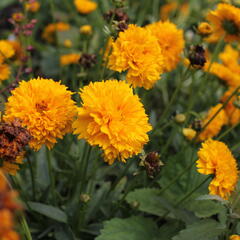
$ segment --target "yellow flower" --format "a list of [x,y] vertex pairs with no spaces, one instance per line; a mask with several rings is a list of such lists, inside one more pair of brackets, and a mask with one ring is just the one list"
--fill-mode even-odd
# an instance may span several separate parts
[[88,35],[92,34],[92,26],[90,25],[84,25],[80,27],[80,33]]
[[238,179],[238,175],[237,164],[235,159],[227,146],[223,142],[217,141],[209,139],[203,143],[201,148],[198,152],[198,156],[197,165],[198,171],[202,174],[213,174],[215,175],[214,179],[210,182],[209,188],[210,194],[217,195],[221,196],[224,199],[228,199],[231,193],[235,188]]
[[81,56],[82,55],[73,53],[71,54],[62,55],[60,58],[60,63],[62,66],[71,64],[75,64],[79,63],[79,60]]
[[139,86],[148,89],[152,88],[156,81],[160,79],[160,75],[163,71],[163,57],[161,49],[155,36],[152,35],[149,31],[144,28],[139,27],[131,24],[125,32],[120,32],[118,37],[116,41],[112,43],[112,51],[109,57],[108,67],[112,70],[120,72],[128,70],[126,79],[130,83],[135,87]]
[[224,50],[220,55],[219,53],[219,57],[222,62],[221,64],[219,63],[214,62],[211,66],[209,72],[215,75],[232,87],[238,87],[240,84],[240,67],[239,62],[240,58],[239,51],[236,50],[229,45],[226,45]]
[[0,62],[1,64],[4,60],[4,59],[12,57],[14,54],[14,50],[11,44],[6,40],[0,40]]
[[42,37],[47,41],[51,43],[54,42],[55,38],[54,32],[55,33],[57,31],[64,32],[62,31],[66,31],[70,29],[70,25],[66,23],[62,22],[56,22],[58,23],[54,23],[47,25],[43,32]]
[[83,104],[78,110],[78,119],[73,123],[74,133],[79,135],[79,139],[85,139],[91,145],[97,145],[103,149],[104,153],[104,160],[110,164],[112,164],[116,158],[124,162],[130,157],[141,152],[144,144],[148,142],[148,137],[147,132],[151,130],[151,127],[148,123],[148,118],[138,96],[134,95],[131,87],[126,82],[119,82],[116,80],[106,80],[108,81],[91,83],[82,89],[80,94]]
[[230,240],[240,240],[240,236],[238,235],[231,235],[229,239]]
[[213,30],[210,24],[206,22],[203,22],[199,24],[198,29],[199,33],[203,35],[207,35],[211,34]]
[[9,77],[11,72],[9,66],[6,64],[1,64],[0,62],[0,82],[4,80],[7,80]]
[[4,161],[2,166],[2,170],[7,173],[11,175],[15,176],[17,172],[19,169],[19,165],[23,163],[24,158],[25,154],[25,151],[22,152],[18,155],[14,161]]
[[74,102],[71,98],[72,93],[63,85],[59,82],[56,82],[51,79],[36,78],[29,81],[21,81],[19,86],[12,91],[12,96],[9,97],[6,106],[5,114],[3,118],[5,122],[10,122],[17,118],[22,121],[22,126],[26,127],[32,137],[29,146],[35,150],[39,150],[44,143],[49,149],[52,148],[57,141],[56,138],[62,138],[67,133],[71,132],[71,125],[76,112],[76,108]]
[[[239,102],[239,97],[237,96],[235,96],[230,99],[230,101],[226,104],[225,109],[225,111],[228,117],[229,121],[230,124],[233,125],[238,124],[240,121],[240,108],[235,106],[236,101]],[[236,88],[230,88],[224,95],[221,99],[222,102],[224,102],[228,99],[235,89]]]
[[27,11],[36,12],[38,11],[40,7],[40,3],[39,2],[35,0],[35,1],[28,3],[25,4],[26,9]]
[[179,10],[181,14],[181,18],[183,16],[187,16],[189,12],[189,4],[187,3],[183,3],[179,4],[176,2],[172,1],[172,2],[166,4],[161,7],[160,12],[160,17],[162,21],[168,20],[171,16],[172,13],[175,13],[175,11]]
[[[220,131],[223,126],[224,125],[228,123],[228,119],[224,109],[222,109],[220,111],[214,118],[200,134],[199,133],[198,140],[203,141],[209,138],[211,138],[217,135]],[[202,124],[202,126],[205,126],[210,120],[217,112],[221,108],[222,108],[222,104],[217,104],[217,105],[213,107],[208,111],[207,116],[203,119]]]
[[74,3],[78,11],[82,14],[88,14],[95,10],[96,10],[97,6],[97,3],[94,2],[90,0],[74,0]]
[[206,40],[210,42],[215,42],[222,38],[224,35],[224,40],[228,42],[237,41],[235,40],[240,40],[240,9],[232,5],[224,3],[221,3],[217,5],[217,9],[213,11],[210,11],[207,16],[207,20],[213,25],[213,32]]
[[183,135],[189,140],[192,140],[196,135],[196,131],[194,129],[190,128],[183,128],[182,133],[183,131]]
[[162,53],[164,57],[164,71],[170,71],[176,68],[176,66],[180,60],[180,55],[183,50],[184,46],[183,30],[177,29],[176,25],[168,21],[163,22],[159,21],[160,22],[153,23],[147,26],[147,29],[149,29],[153,35],[157,37],[158,41],[159,44],[162,50]]
[[70,39],[66,39],[65,41],[64,39],[64,46],[68,48],[71,48],[72,46],[72,41]]

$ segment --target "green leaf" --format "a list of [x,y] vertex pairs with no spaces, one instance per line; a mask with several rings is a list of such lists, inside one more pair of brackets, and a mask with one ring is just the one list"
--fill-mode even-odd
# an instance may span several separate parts
[[203,217],[203,218],[212,216],[212,215],[220,213],[222,211],[224,211],[224,207],[218,202],[214,202],[210,200],[201,201],[197,200],[195,201],[191,201],[193,202],[189,203],[188,209],[193,211],[197,217]]
[[129,193],[126,198],[126,201],[130,204],[134,203],[132,202],[137,202],[139,205],[139,210],[148,213],[153,214],[159,216],[163,216],[166,212],[166,208],[163,207],[160,203],[161,198],[160,197],[158,194],[159,190],[158,189],[150,188],[145,188],[141,189],[138,189],[134,191]]
[[179,232],[180,233],[171,239],[173,240],[212,240],[216,237],[220,235],[225,230],[225,226],[224,226],[220,224],[217,221],[209,219],[207,220],[202,220],[198,222],[191,225],[188,225],[187,228]]
[[36,202],[28,202],[28,204],[32,210],[50,218],[59,222],[67,223],[67,216],[63,211],[58,208],[54,207],[53,206],[40,203]]
[[75,238],[71,230],[67,225],[63,224],[62,224],[58,226],[56,226],[54,233],[56,240],[75,240]]
[[104,224],[104,228],[105,229],[101,230],[101,235],[96,238],[95,240],[121,240],[125,239],[134,240],[157,240],[159,235],[159,233],[158,229],[156,225],[152,220],[148,219],[138,216],[139,217],[135,216],[130,218],[125,219],[121,219],[115,218],[105,222]]
[[[164,197],[174,204],[179,201],[184,197],[203,181],[205,176],[198,173],[195,166],[190,168],[192,161],[194,161],[196,157],[195,154],[195,150],[190,148],[186,148],[179,152],[175,155],[166,160],[166,165],[162,168],[162,172],[160,180],[158,180],[158,184],[163,188],[171,184],[168,188],[162,194]],[[207,193],[207,189],[206,185],[209,183],[205,183],[207,184],[196,190],[198,191],[187,200],[192,200],[201,195]],[[171,185],[174,178],[177,178],[175,182]]]

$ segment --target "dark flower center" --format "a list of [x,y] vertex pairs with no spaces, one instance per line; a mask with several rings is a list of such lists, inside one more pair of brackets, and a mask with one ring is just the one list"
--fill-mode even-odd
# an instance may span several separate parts
[[41,103],[36,103],[36,105],[35,105],[38,112],[42,112],[47,110],[48,108],[47,103],[44,101],[39,102]]
[[222,26],[227,33],[233,35],[238,35],[239,33],[239,28],[234,21],[229,20],[225,20],[222,22]]

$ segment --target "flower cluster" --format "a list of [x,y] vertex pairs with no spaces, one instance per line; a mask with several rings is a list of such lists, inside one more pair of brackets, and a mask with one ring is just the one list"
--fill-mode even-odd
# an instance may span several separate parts
[[203,143],[201,148],[198,152],[198,156],[199,158],[197,162],[197,166],[198,170],[201,174],[213,174],[215,175],[214,179],[210,182],[209,188],[210,194],[217,195],[221,196],[224,199],[228,199],[232,191],[234,190],[237,183],[238,177],[237,163],[235,159],[226,145],[222,142],[210,139],[209,139]]
[[128,70],[126,78],[129,83],[135,87],[139,86],[148,89],[152,88],[156,81],[160,79],[160,75],[163,71],[163,58],[162,51],[155,36],[153,36],[149,30],[131,24],[125,32],[120,32],[118,37],[116,41],[112,43],[112,52],[109,58],[109,68],[116,71],[120,72]]
[[67,133],[71,132],[71,127],[72,121],[76,113],[76,109],[74,101],[71,98],[72,93],[63,85],[59,82],[56,82],[51,79],[36,78],[38,79],[31,79],[29,82],[21,81],[20,86],[12,91],[12,96],[9,97],[6,105],[6,109],[4,119],[7,122],[11,122],[16,118],[20,119],[22,126],[27,128],[32,137],[29,146],[38,151],[43,144],[44,144],[51,149],[56,142],[56,138],[62,138]]
[[21,209],[19,205],[16,201],[17,193],[14,191],[10,190],[6,179],[2,172],[0,170],[0,220],[1,218],[0,225],[0,239],[5,240],[18,240],[20,239],[18,235],[14,230],[14,214],[17,210]]
[[78,118],[73,122],[74,133],[79,134],[79,138],[87,140],[91,146],[98,145],[103,149],[105,162],[112,164],[116,158],[124,162],[130,157],[141,152],[143,145],[148,142],[148,137],[147,132],[151,130],[151,127],[148,123],[148,118],[145,112],[142,104],[137,96],[133,94],[132,90],[128,84],[124,82],[120,82],[116,80],[107,80],[109,81],[91,83],[83,88],[81,91],[80,96],[82,100],[82,106],[78,110]]

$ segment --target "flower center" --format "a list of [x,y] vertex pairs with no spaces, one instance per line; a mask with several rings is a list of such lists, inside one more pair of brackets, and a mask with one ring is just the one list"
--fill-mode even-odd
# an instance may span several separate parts
[[227,33],[233,35],[238,35],[239,33],[239,29],[235,22],[230,20],[225,20],[222,22],[222,26]]
[[48,108],[48,106],[46,102],[44,101],[39,102],[41,103],[36,103],[36,105],[35,105],[38,112],[40,112],[40,113],[47,110]]

